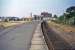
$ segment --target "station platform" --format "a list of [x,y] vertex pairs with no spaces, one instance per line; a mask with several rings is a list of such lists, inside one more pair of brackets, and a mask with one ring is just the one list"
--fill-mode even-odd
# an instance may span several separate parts
[[41,25],[39,23],[34,33],[32,38],[30,50],[48,50],[47,44],[46,43],[41,29]]

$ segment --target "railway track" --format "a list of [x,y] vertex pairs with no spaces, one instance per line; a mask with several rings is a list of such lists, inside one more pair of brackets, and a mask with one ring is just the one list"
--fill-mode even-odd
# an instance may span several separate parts
[[57,34],[56,33],[56,32],[52,30],[52,29],[48,27],[48,25],[45,21],[41,23],[41,26],[43,34],[45,38],[45,40],[49,49],[50,50],[73,50],[71,46],[67,41],[66,43],[66,40],[62,38],[62,37]]

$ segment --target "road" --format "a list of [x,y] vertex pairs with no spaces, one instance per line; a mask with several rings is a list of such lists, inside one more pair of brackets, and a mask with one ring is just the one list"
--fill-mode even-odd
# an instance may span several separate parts
[[31,39],[34,31],[38,23],[39,22],[33,22],[35,23],[31,23],[23,24],[19,26],[17,26],[14,28],[5,29],[4,31],[0,32],[0,50],[29,50]]

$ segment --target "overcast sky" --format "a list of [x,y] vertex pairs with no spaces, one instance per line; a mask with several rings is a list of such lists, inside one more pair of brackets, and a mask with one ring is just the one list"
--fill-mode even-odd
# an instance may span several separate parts
[[46,11],[53,14],[61,15],[66,9],[67,8],[71,6],[74,6],[75,4],[75,0],[0,0],[0,16],[17,16],[21,17],[26,16],[30,16],[28,15],[32,12],[34,14],[39,14],[44,11]]

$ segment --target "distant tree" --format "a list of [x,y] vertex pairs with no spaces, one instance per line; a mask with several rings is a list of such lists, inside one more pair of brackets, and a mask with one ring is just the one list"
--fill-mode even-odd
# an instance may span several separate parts
[[64,20],[64,16],[62,15],[58,17],[59,22],[63,22]]
[[57,15],[56,14],[52,17],[57,18]]
[[4,22],[8,22],[8,19],[5,19]]
[[72,6],[66,9],[66,18],[70,18],[75,17],[75,6]]
[[[63,16],[62,14],[59,18],[58,16],[58,21],[61,22],[65,23],[66,24],[71,24],[71,23],[75,24],[75,6],[70,6],[72,7],[67,8],[65,13],[63,13]],[[55,14],[55,16],[56,16],[56,15]]]

